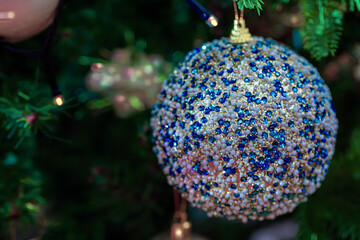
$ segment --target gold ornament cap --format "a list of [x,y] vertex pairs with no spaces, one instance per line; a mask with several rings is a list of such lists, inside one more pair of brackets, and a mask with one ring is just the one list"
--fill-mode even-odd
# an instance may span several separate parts
[[236,44],[250,42],[253,40],[248,28],[246,28],[245,21],[244,19],[239,19],[241,20],[234,20],[234,26],[231,32],[231,34],[229,40],[232,43]]

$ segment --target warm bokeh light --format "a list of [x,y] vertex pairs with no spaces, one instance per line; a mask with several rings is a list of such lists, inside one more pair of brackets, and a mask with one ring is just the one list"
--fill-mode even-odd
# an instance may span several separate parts
[[181,229],[176,229],[175,232],[176,237],[182,237],[183,233]]
[[206,23],[211,27],[216,27],[218,25],[218,21],[216,17],[213,15],[212,15],[207,19]]
[[184,222],[183,225],[184,230],[185,229],[189,229],[191,227],[191,223],[189,222]]
[[53,102],[55,105],[61,106],[63,105],[65,101],[62,95],[58,95],[54,97]]
[[93,63],[91,66],[91,70],[95,72],[101,72],[103,69],[103,64],[101,63]]
[[9,12],[0,12],[0,21],[3,20],[10,20],[15,18],[15,12],[11,11],[7,11]]

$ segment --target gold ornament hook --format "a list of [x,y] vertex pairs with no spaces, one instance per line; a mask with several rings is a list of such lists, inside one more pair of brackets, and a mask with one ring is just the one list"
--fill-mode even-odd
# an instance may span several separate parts
[[233,2],[234,6],[235,18],[234,22],[234,26],[231,32],[230,38],[230,42],[236,44],[250,42],[252,41],[252,37],[250,33],[248,28],[246,28],[245,21],[243,17],[244,15],[244,9],[241,10],[240,17],[239,16],[236,1],[234,0]]
[[238,22],[238,20],[234,20],[234,26],[231,32],[230,38],[230,42],[233,43],[237,44],[242,43],[250,42],[252,41],[252,37],[250,33],[248,28],[246,28],[245,21],[244,19],[240,19]]

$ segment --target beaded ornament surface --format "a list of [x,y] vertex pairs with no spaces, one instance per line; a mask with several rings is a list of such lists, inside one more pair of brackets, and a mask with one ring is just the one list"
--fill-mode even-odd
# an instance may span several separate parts
[[209,216],[226,216],[230,219],[239,219],[245,222],[249,219],[254,220],[274,219],[276,216],[290,212],[301,202],[306,201],[308,195],[314,193],[324,179],[334,152],[338,123],[329,90],[317,71],[308,61],[287,47],[272,40],[254,36],[252,42],[241,44],[233,44],[226,38],[206,43],[190,52],[164,83],[152,112],[151,124],[153,128],[154,150],[170,185],[174,186],[192,205],[207,211]]

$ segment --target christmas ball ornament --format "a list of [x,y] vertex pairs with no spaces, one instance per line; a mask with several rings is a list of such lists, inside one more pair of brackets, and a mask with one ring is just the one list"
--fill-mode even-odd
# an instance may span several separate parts
[[0,9],[0,37],[4,38],[6,41],[13,42],[17,42],[21,41],[41,32],[52,23],[54,16],[55,10],[58,4],[59,0],[1,0]]
[[170,185],[174,186],[192,205],[207,211],[209,216],[226,216],[230,219],[238,219],[243,221],[273,219],[277,216],[290,212],[301,202],[306,201],[308,195],[314,193],[324,179],[333,155],[338,125],[330,92],[317,70],[305,59],[287,47],[272,40],[254,36],[250,42],[239,44],[231,44],[232,39],[224,38],[206,43],[190,52],[163,84],[157,103],[153,107],[151,123],[155,145],[154,150]]

